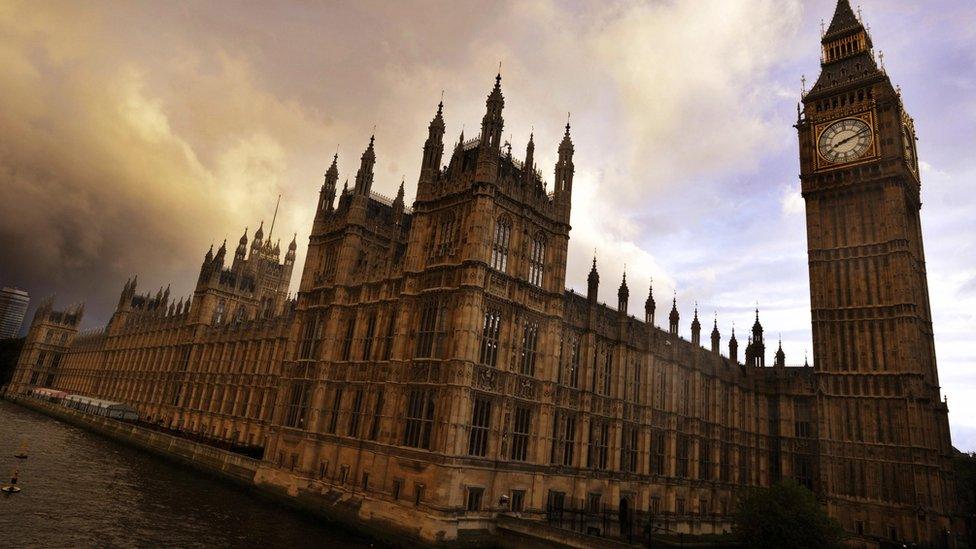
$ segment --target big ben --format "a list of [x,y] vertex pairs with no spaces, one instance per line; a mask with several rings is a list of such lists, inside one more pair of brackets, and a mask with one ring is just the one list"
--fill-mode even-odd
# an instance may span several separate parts
[[846,0],[839,0],[832,20],[822,37],[821,72],[813,88],[805,95],[797,124],[802,188],[806,208],[813,342],[816,367],[819,456],[817,489],[833,515],[861,539],[913,540],[938,545],[951,544],[954,489],[951,468],[951,444],[945,403],[940,396],[920,220],[920,178],[913,121],[875,53],[869,32]]

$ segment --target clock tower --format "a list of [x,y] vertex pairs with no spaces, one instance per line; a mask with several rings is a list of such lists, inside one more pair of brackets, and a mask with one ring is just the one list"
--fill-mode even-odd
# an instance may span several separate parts
[[819,460],[816,489],[847,530],[866,539],[910,540],[940,544],[949,542],[955,494],[950,462],[952,450],[945,404],[940,396],[920,221],[920,183],[913,122],[873,49],[871,37],[846,0],[839,0],[833,18],[822,37],[821,72],[813,88],[803,96],[797,123],[802,191],[805,202],[817,395]]

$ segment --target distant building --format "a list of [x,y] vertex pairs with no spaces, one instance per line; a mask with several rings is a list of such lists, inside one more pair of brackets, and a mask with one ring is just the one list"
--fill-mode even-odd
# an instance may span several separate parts
[[17,337],[20,331],[30,300],[28,292],[15,288],[4,287],[0,292],[0,339]]

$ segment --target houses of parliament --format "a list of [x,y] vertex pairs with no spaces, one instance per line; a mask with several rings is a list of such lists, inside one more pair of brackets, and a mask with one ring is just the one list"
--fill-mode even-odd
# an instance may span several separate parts
[[[35,316],[10,390],[21,394],[39,386],[129,403],[148,421],[197,436],[261,449],[263,457],[255,482],[299,498],[352,508],[362,517],[425,542],[460,542],[492,527],[501,512],[539,521],[554,510],[581,507],[639,514],[681,533],[729,532],[737,490],[791,479],[812,489],[855,541],[870,547],[885,539],[939,545],[959,525],[946,404],[940,396],[920,222],[920,182],[913,124],[898,91],[875,59],[871,37],[846,0],[840,0],[822,39],[821,74],[798,108],[796,125],[807,228],[814,366],[788,367],[781,347],[770,364],[759,310],[741,351],[734,331],[724,346],[716,322],[704,342],[698,314],[690,322],[690,341],[680,337],[676,303],[657,304],[651,288],[621,280],[616,309],[596,301],[601,278],[594,258],[585,295],[565,288],[574,174],[574,147],[568,123],[561,139],[550,191],[536,162],[531,135],[521,160],[502,144],[504,100],[500,74],[489,93],[479,135],[446,143],[443,104],[437,106],[423,148],[416,197],[408,208],[402,187],[392,200],[372,192],[376,154],[371,137],[350,186],[340,188],[338,157],[333,158],[320,191],[298,294],[288,296],[297,243],[283,252],[262,229],[241,237],[231,259],[226,243],[205,255],[193,295],[176,301],[167,290],[140,294],[134,279],[124,284],[116,311],[104,329],[79,333],[81,309],[56,310],[48,301]],[[643,312],[628,311],[629,283],[648,293]]]

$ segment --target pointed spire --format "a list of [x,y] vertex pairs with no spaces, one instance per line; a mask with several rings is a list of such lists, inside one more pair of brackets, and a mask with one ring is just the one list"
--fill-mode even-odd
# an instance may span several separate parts
[[570,135],[570,126],[567,115],[567,123],[565,129],[565,133],[558,149],[558,158],[555,169],[554,193],[563,204],[569,204],[571,199],[573,176],[575,170],[573,162],[574,147]]
[[713,329],[710,336],[711,338],[711,350],[716,354],[720,352],[720,335],[719,331],[717,327],[717,312],[715,312],[713,323]]
[[591,270],[588,276],[588,289],[587,296],[589,301],[596,303],[598,298],[599,275],[597,270],[596,255],[595,250],[594,252]]
[[404,210],[404,182],[402,179],[392,206],[394,218],[394,222],[399,225],[401,223]]
[[504,123],[502,116],[502,111],[504,107],[504,99],[500,87],[501,76],[500,71],[496,77],[494,87],[487,97],[486,104],[486,112],[483,118],[480,142],[481,147],[487,147],[494,151],[498,150],[501,143],[501,139]]
[[531,183],[535,178],[534,147],[535,149],[534,140],[534,132],[530,132],[530,137],[527,144],[523,168],[523,179],[526,184]]
[[698,313],[697,300],[695,303],[694,314],[693,319],[691,324],[692,338],[692,343],[697,346],[700,345],[701,324],[698,317]]
[[443,100],[438,105],[437,111],[429,126],[428,137],[425,142],[422,162],[418,184],[418,193],[423,193],[427,184],[434,182],[437,178],[440,172],[443,150],[443,138],[445,131],[445,127],[442,114],[443,112]]
[[738,343],[735,335],[734,322],[733,320],[731,331],[731,334],[729,342],[729,355],[730,361],[734,364],[738,364]]
[[338,155],[336,151],[334,155],[332,163],[326,172],[324,182],[320,194],[320,200],[319,211],[325,212],[332,211],[335,197],[338,178],[338,172],[337,161]]
[[622,278],[622,282],[618,290],[618,311],[626,316],[627,312],[629,299],[629,289],[626,280],[626,267],[625,267]]
[[654,317],[655,313],[656,305],[653,295],[653,279],[650,280],[648,296],[645,302],[645,322],[653,327],[654,321]]
[[259,248],[262,242],[264,234],[263,229],[263,220],[261,220],[259,228],[254,234],[254,238],[252,242],[252,248]]
[[826,42],[834,40],[842,35],[853,34],[863,29],[861,22],[852,9],[848,0],[838,0],[831,22],[823,36],[823,41]]
[[[760,339],[763,329],[759,319],[759,312],[758,307],[755,310],[755,321],[752,328],[753,334],[754,339]],[[758,338],[755,335],[759,334]]]
[[361,164],[356,176],[356,180],[354,190],[357,195],[369,196],[374,177],[373,168],[376,160],[374,148],[375,134],[370,137],[369,143],[361,158]]
[[779,345],[777,350],[775,354],[774,366],[779,367],[785,367],[785,353],[782,347],[782,339],[780,334],[779,341]]
[[672,308],[669,315],[669,332],[673,335],[677,335],[679,328],[678,324],[680,319],[680,316],[676,304],[676,291],[674,292]]

